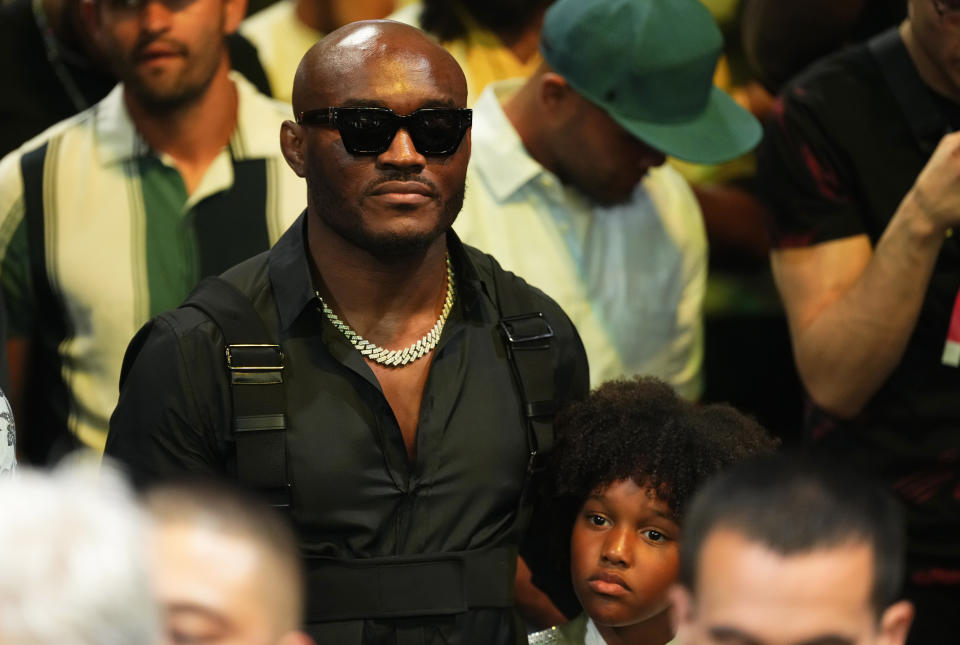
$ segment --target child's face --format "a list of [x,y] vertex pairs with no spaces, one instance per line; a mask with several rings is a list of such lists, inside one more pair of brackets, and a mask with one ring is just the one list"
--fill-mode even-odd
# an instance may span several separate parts
[[595,490],[582,507],[574,523],[571,540],[571,571],[575,591],[584,609],[597,624],[616,627],[634,624],[660,614],[669,606],[667,591],[677,576],[679,530],[666,503],[657,498],[653,488],[637,486],[630,478],[615,482],[605,489]]

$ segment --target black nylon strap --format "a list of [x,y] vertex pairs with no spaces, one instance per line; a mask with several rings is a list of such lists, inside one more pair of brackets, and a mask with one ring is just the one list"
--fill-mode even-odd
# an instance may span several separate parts
[[915,140],[925,154],[931,154],[942,136],[951,131],[950,125],[942,111],[936,104],[930,90],[920,78],[899,33],[898,27],[893,27],[868,40],[868,48],[878,63],[882,74],[905,116]]
[[279,346],[273,342],[249,299],[232,285],[221,278],[213,277],[204,280],[196,287],[183,305],[199,309],[217,324],[225,340],[225,364],[230,373],[233,416],[233,433],[236,447],[238,479],[245,485],[259,491],[275,506],[286,507],[290,506],[290,488],[286,474],[285,409],[286,403],[282,378],[283,355]]
[[522,532],[529,523],[532,509],[529,499],[532,492],[534,476],[542,470],[546,455],[552,451],[554,443],[553,418],[558,408],[555,377],[557,363],[553,329],[541,312],[531,312],[529,304],[507,280],[507,273],[493,270],[498,310],[501,317],[499,327],[516,386],[522,402],[521,410],[527,427],[529,456],[527,472],[521,496],[517,520],[518,531]]
[[517,555],[515,547],[500,547],[494,549],[436,554],[347,560],[330,558],[308,558],[306,565],[309,594],[306,616],[308,623],[352,620],[454,615],[479,607],[512,607],[514,602],[513,585]]

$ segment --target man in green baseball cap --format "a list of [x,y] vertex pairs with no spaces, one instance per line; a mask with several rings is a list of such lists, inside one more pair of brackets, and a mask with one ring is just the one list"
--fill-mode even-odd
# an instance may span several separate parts
[[539,45],[545,61],[531,79],[492,84],[475,105],[472,150],[466,203],[454,227],[464,240],[496,256],[504,266],[557,300],[579,329],[590,361],[592,386],[624,375],[647,374],[666,380],[688,399],[701,393],[702,334],[701,306],[706,278],[706,239],[700,209],[688,184],[664,162],[667,155],[698,163],[716,163],[748,153],[761,138],[760,123],[713,84],[713,72],[721,53],[722,37],[708,9],[697,0],[557,0],[546,13]]

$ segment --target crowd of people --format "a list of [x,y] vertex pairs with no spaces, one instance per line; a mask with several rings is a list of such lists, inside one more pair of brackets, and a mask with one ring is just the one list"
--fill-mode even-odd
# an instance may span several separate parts
[[[0,619],[0,643],[143,645],[158,643],[716,645],[931,645],[951,642],[960,625],[960,251],[960,22],[960,0],[840,0],[795,4],[766,0],[292,0],[248,7],[247,0],[0,0],[0,49],[11,61],[0,70],[0,389]],[[753,307],[768,290],[783,305]]]

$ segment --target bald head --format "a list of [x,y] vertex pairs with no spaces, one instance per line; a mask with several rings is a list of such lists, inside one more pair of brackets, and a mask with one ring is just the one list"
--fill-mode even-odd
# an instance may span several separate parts
[[369,102],[371,95],[384,92],[402,93],[416,81],[429,80],[452,96],[458,108],[466,105],[467,88],[464,74],[453,57],[421,31],[405,24],[387,20],[353,22],[334,31],[316,43],[303,57],[296,73],[292,98],[294,112],[341,105],[352,102]]

